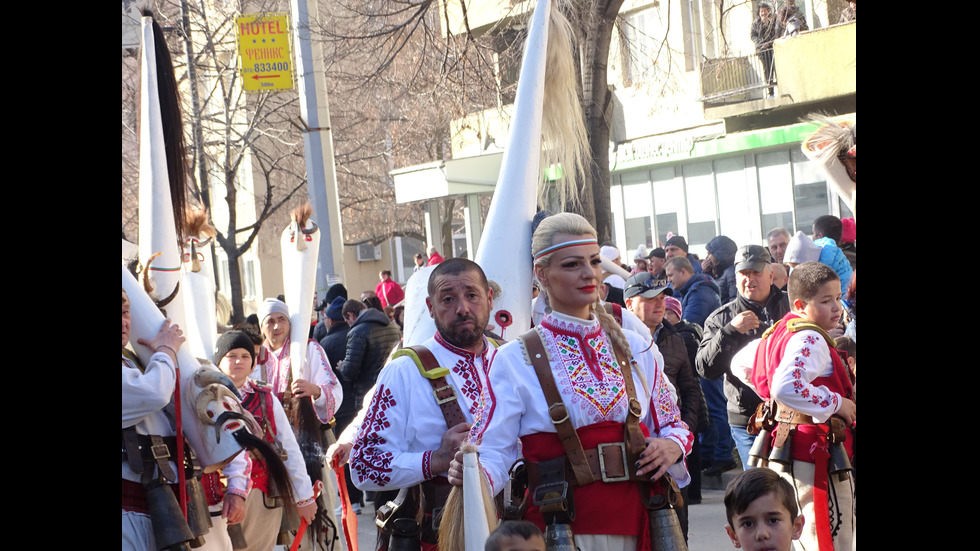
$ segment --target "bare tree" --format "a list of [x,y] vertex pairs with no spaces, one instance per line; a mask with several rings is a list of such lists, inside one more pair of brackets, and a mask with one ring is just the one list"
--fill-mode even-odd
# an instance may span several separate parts
[[[396,205],[391,169],[450,158],[450,121],[482,107],[494,98],[495,80],[492,71],[492,50],[482,44],[466,43],[466,38],[442,38],[436,1],[427,0],[419,2],[343,0],[321,4],[319,24],[310,31],[322,41],[328,85],[345,244],[374,243],[399,235],[424,240],[422,205]],[[447,241],[437,248],[451,253],[451,233],[449,225],[442,231]],[[452,213],[459,203],[451,198],[442,201],[442,210]],[[466,53],[482,62],[470,62]]]
[[[488,31],[477,35],[469,25],[467,0],[455,2],[463,16],[462,32],[455,34],[448,31],[450,14],[446,4],[428,0],[376,0],[372,2],[341,0],[332,4],[318,32],[336,55],[329,70],[336,88],[331,97],[355,94],[362,100],[385,90],[396,115],[414,114],[407,128],[424,131],[431,138],[450,140],[445,134],[451,120],[512,100],[525,35],[513,29],[505,17]],[[593,160],[576,209],[595,224],[601,239],[608,240],[612,234],[609,195],[608,148],[612,107],[611,93],[607,85],[607,63],[612,35],[623,0],[570,1],[565,9],[577,32],[580,73],[579,93],[583,103]],[[392,149],[399,166],[442,158],[433,155],[432,141],[410,132],[403,137],[413,139],[411,149]],[[339,114],[347,130],[370,128],[363,103]],[[383,130],[376,128],[348,151],[375,152],[379,135],[407,127],[391,123]],[[338,168],[346,161],[338,153]],[[335,123],[339,137],[342,128]]]

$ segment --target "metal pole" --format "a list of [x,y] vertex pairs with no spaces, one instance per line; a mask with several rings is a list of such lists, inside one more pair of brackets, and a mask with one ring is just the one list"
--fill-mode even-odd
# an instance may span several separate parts
[[[314,219],[323,235],[320,241],[317,260],[316,293],[319,301],[330,285],[344,280],[343,248],[339,200],[337,189],[333,146],[323,64],[322,48],[310,40],[310,14],[306,0],[291,0],[298,86],[302,119],[308,127],[304,135],[304,144],[309,194],[314,210]],[[317,15],[315,2],[312,14]]]

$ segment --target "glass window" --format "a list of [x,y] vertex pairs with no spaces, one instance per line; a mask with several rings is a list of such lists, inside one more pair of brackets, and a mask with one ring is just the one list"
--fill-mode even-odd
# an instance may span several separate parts
[[715,193],[714,179],[711,162],[705,162],[683,166],[684,183],[687,201],[687,226],[685,238],[690,248],[689,252],[695,252],[703,256],[704,246],[708,241],[717,235]]
[[664,26],[660,21],[660,16],[657,9],[646,9],[624,16],[624,22],[620,25],[621,33],[620,45],[623,61],[623,81],[626,86],[630,86],[637,82],[654,82],[662,71],[656,62],[656,57],[660,51],[662,38],[657,38]]
[[750,193],[749,186],[745,176],[745,160],[743,156],[739,156],[715,161],[714,166],[718,197],[719,221],[720,234],[729,237],[740,246],[753,242],[750,227],[750,222],[752,214],[755,210],[750,203],[755,201],[756,193]]
[[677,213],[656,214],[656,223],[658,230],[658,241],[657,248],[668,239],[666,236],[669,231],[677,235],[679,233],[677,229],[679,227]]
[[666,233],[680,234],[680,213],[684,212],[683,191],[682,181],[675,177],[674,167],[665,167],[652,170],[650,174],[653,186],[657,242],[657,246],[666,241]]
[[244,296],[247,298],[255,297],[257,293],[256,289],[255,272],[255,264],[254,260],[245,260],[244,263],[243,277],[244,281]]
[[793,175],[789,166],[790,157],[787,150],[757,154],[755,158],[759,185],[759,192],[761,212],[762,232],[763,237],[773,228],[783,227],[794,233],[793,212],[794,198],[792,182]]
[[638,245],[642,244],[649,248],[653,242],[651,212],[652,214],[652,198],[648,172],[644,170],[623,174],[621,178],[624,215],[625,245],[629,250],[635,250]]
[[230,282],[229,267],[227,257],[223,256],[219,256],[218,265],[219,272],[218,276],[220,287],[218,289],[224,291],[226,295],[230,296]]
[[808,160],[799,148],[795,148],[788,151],[790,157],[794,187],[794,200],[796,216],[796,231],[801,231],[808,235],[812,232],[812,221],[819,216],[830,213],[831,203],[827,184],[823,173],[815,163]]
[[840,214],[839,218],[843,219],[846,218],[853,218],[854,214],[853,213],[844,200],[839,197],[841,196],[835,194],[837,197],[839,205],[839,210]]

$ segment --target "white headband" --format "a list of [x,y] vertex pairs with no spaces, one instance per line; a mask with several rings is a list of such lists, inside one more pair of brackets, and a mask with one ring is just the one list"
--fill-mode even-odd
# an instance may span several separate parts
[[585,239],[583,240],[574,240],[556,244],[546,248],[534,255],[534,261],[546,255],[561,249],[581,245],[594,244],[598,245],[597,239]]

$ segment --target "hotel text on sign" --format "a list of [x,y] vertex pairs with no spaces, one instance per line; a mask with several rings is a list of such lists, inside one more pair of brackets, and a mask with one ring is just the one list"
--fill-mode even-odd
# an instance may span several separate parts
[[236,19],[236,29],[238,42],[239,64],[245,91],[279,90],[292,89],[293,85],[292,56],[290,50],[288,15],[283,13],[262,13],[242,16]]

